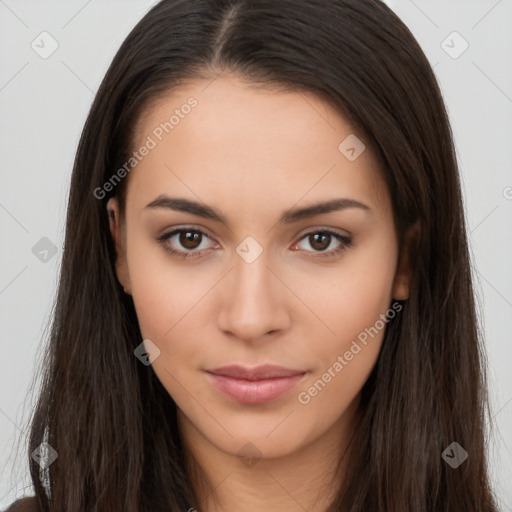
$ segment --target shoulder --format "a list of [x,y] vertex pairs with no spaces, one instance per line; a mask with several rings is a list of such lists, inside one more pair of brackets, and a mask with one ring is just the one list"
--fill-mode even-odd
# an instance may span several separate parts
[[39,506],[37,498],[35,497],[25,497],[18,500],[11,504],[5,512],[41,512],[41,508]]

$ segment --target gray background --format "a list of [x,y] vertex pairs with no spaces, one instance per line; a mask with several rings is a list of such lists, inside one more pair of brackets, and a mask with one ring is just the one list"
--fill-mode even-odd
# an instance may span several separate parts
[[[153,0],[79,0],[49,1],[0,0],[0,309],[1,313],[0,330],[0,510],[21,495],[32,493],[23,452],[27,420],[38,384],[28,393],[39,358],[42,337],[51,312],[60,260],[70,172],[80,132],[93,96],[116,50],[131,28],[153,4]],[[502,501],[501,510],[512,511],[512,371],[512,217],[512,0],[389,0],[392,7],[413,32],[434,67],[449,109],[461,168],[479,306],[487,342],[493,433],[489,449],[491,475]],[[46,30],[59,46],[53,54],[44,59],[31,47],[32,41],[40,53],[51,49],[51,40],[39,35]]]

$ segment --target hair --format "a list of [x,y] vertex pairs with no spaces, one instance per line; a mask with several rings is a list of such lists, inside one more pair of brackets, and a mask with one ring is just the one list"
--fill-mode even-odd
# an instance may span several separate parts
[[[99,200],[93,192],[107,182],[133,151],[134,127],[152,102],[192,79],[211,79],[223,73],[235,73],[248,83],[294,91],[311,91],[327,101],[360,133],[377,158],[391,198],[400,247],[409,228],[419,221],[420,229],[410,253],[413,287],[398,317],[388,325],[379,358],[361,393],[361,413],[348,456],[350,468],[329,511],[362,512],[496,512],[496,507],[487,472],[485,426],[488,413],[482,336],[477,319],[460,182],[450,126],[441,93],[429,62],[405,24],[380,0],[162,0],[139,21],[118,50],[97,92],[81,136],[72,172],[61,270],[48,342],[42,363],[42,385],[30,424],[29,459],[31,480],[43,511],[144,512],[188,510],[195,498],[177,426],[176,405],[150,367],[142,365],[132,353],[142,340],[132,298],[124,293],[115,273],[115,252],[105,203],[116,194],[123,208],[127,179]],[[58,459],[42,472],[30,454],[44,440],[58,452]],[[440,454],[455,440],[470,456],[457,470],[445,463]]]

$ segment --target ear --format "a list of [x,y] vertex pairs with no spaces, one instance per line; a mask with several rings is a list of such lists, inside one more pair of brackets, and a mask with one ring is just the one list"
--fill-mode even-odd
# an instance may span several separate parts
[[418,240],[420,232],[420,226],[419,221],[416,221],[407,231],[405,235],[399,263],[395,276],[392,295],[394,300],[405,300],[409,298],[412,281],[411,253]]
[[119,281],[126,293],[130,294],[131,292],[129,275],[126,257],[125,244],[125,236],[124,227],[121,219],[118,199],[114,197],[107,202],[107,208],[109,219],[110,231],[114,242],[116,254],[116,273]]

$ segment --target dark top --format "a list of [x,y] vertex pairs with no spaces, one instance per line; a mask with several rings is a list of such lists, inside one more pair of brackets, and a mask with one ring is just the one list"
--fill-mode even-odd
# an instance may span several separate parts
[[19,499],[12,504],[10,506],[5,512],[41,512],[41,507],[40,509],[36,496],[32,497],[26,497]]

